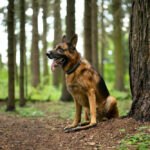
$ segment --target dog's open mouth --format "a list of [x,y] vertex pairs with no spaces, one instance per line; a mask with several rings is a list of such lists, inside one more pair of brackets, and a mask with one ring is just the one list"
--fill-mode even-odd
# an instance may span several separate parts
[[65,59],[63,58],[55,58],[51,66],[52,73],[53,72],[54,72],[56,67],[61,66],[62,66],[65,61]]

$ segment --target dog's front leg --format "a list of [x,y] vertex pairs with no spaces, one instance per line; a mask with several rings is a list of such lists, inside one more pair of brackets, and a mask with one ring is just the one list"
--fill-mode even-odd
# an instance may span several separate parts
[[[89,125],[84,124],[80,124],[82,125],[75,128],[72,128],[64,131],[67,133],[70,132],[75,132],[76,131],[88,129],[97,125],[96,118],[96,98],[95,91],[96,90],[92,89],[86,93],[89,93],[87,94],[89,101],[90,109],[90,113],[91,119],[90,124],[86,123]],[[84,125],[86,126],[81,126]]]
[[90,125],[96,125],[97,121],[96,123],[96,95],[94,94],[96,94],[94,89],[90,89],[88,92],[88,96],[90,108],[90,114],[91,118]]
[[82,106],[78,103],[76,99],[74,99],[75,105],[75,118],[72,124],[64,128],[66,129],[64,130],[76,127],[81,120],[81,118]]

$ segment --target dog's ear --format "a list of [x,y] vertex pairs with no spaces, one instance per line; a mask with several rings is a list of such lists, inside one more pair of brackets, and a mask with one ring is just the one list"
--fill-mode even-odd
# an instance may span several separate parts
[[78,38],[78,35],[77,34],[73,34],[75,35],[71,38],[70,43],[73,47],[76,47],[77,42]]
[[68,40],[66,40],[66,36],[65,34],[62,38],[62,42],[64,43]]

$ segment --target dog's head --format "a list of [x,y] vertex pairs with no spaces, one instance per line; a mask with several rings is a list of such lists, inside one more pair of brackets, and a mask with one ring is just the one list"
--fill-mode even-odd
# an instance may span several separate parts
[[54,73],[56,67],[61,66],[66,72],[68,68],[69,70],[71,66],[75,64],[78,60],[79,58],[79,54],[76,49],[77,40],[78,38],[76,34],[75,34],[68,43],[66,40],[66,36],[63,36],[62,41],[62,43],[60,43],[57,45],[56,46],[53,50],[47,52],[46,55],[47,55],[49,59],[54,59],[53,63],[52,64],[51,69]]

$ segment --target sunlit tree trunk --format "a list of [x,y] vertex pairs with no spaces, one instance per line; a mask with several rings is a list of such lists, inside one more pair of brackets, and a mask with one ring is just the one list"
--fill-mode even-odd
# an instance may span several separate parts
[[[19,77],[18,72],[18,68],[16,58],[17,50],[16,45],[17,47],[17,42],[18,38],[17,35],[18,37],[17,33],[15,36],[14,34],[14,59],[15,63],[14,61],[14,66],[15,72],[14,70],[15,76],[15,80],[17,85],[19,83],[19,79],[18,75]],[[14,26],[14,28],[15,28],[15,27]]]
[[[67,39],[70,40],[71,38],[75,33],[75,0],[67,0],[67,10],[66,23],[66,27]],[[68,101],[72,100],[72,96],[70,94],[67,90],[66,87],[65,79],[63,76],[63,82],[62,95],[60,99],[63,101]]]
[[98,70],[98,21],[97,12],[98,14],[97,0],[92,0],[92,64],[95,69]]
[[39,49],[38,44],[39,40],[38,27],[38,17],[39,7],[38,0],[32,0],[32,7],[33,11],[32,22],[32,28],[33,26],[32,33],[32,41],[31,56],[31,72],[32,78],[31,82],[33,87],[37,87],[40,82],[40,71],[39,56]]
[[25,59],[24,61],[25,53],[25,0],[20,0],[20,106],[24,106],[26,102],[25,100],[24,93],[24,73]]
[[[47,48],[47,34],[48,30],[47,23],[48,7],[48,0],[42,0],[43,15],[43,35],[42,39],[43,45],[43,75],[44,77],[48,76],[48,60],[46,56]],[[46,80],[45,82],[47,82]]]
[[92,0],[85,0],[84,3],[84,55],[87,60],[92,64],[92,20],[91,16],[92,12]]
[[29,96],[28,95],[28,68],[27,57],[25,53],[25,97]]
[[130,84],[132,95],[133,101],[131,109],[129,115],[137,119],[145,121],[150,121],[150,1],[146,0],[132,0],[132,12],[130,26],[129,50],[130,52],[130,63],[129,67],[130,77]]
[[[54,5],[54,40],[53,47],[57,46],[55,45],[61,42],[62,38],[62,31],[61,22],[60,9],[61,11],[60,6],[60,0],[55,0]],[[58,87],[62,77],[61,68],[56,68],[55,72],[53,74],[53,85],[56,87]]]
[[100,70],[100,72],[103,77],[104,77],[104,58],[105,44],[105,34],[104,19],[104,0],[102,0],[101,3],[101,58],[100,65],[101,63],[100,67],[101,65]]
[[14,93],[15,88],[14,71],[15,70],[14,67],[14,2],[13,0],[9,0],[8,3],[8,16],[7,20],[8,32],[8,92],[7,109],[5,110],[10,111],[16,110],[15,109],[15,91]]
[[122,12],[121,1],[119,0],[112,0],[112,6],[113,22],[113,32],[114,48],[114,54],[115,70],[115,88],[118,90],[123,91],[124,89],[124,70],[123,57],[123,53],[122,36]]

